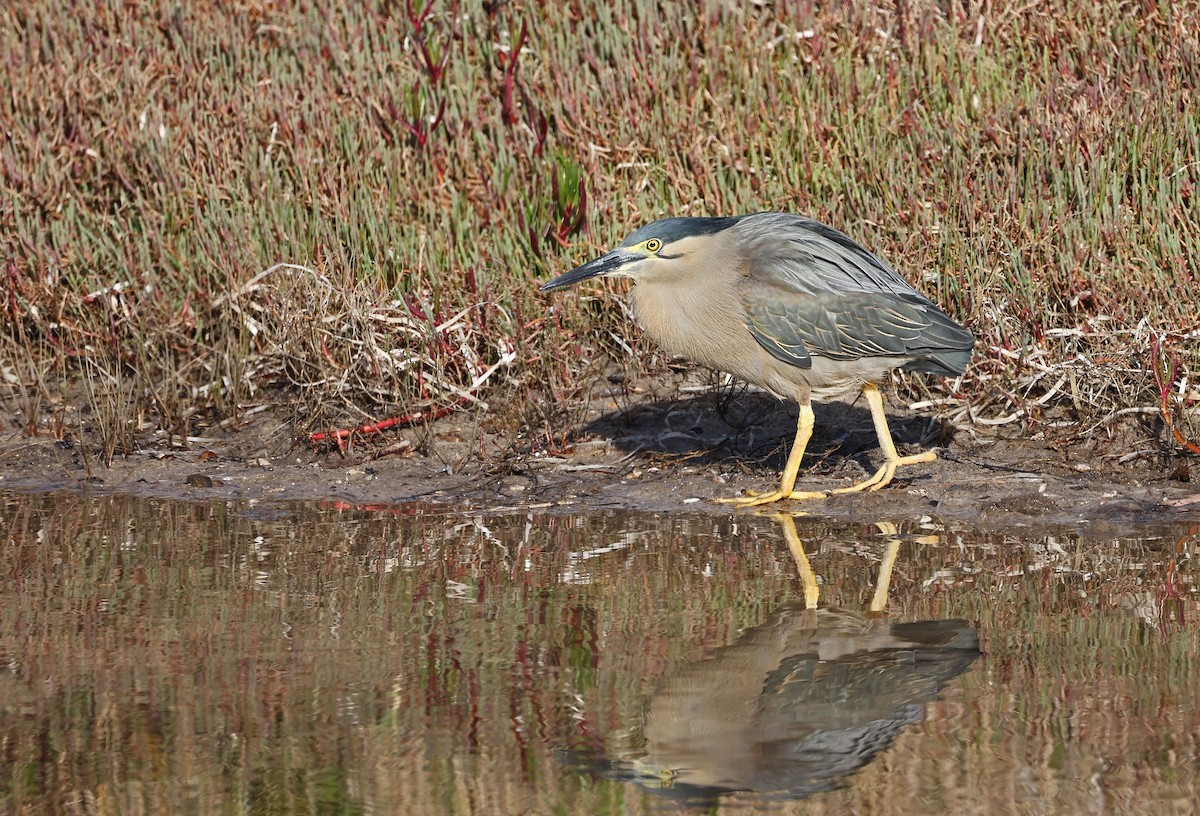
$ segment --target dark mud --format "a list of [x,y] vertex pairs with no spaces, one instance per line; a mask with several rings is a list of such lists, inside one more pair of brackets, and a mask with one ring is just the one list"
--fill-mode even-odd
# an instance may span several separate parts
[[[150,437],[140,450],[103,465],[78,442],[14,434],[0,442],[0,488],[25,491],[68,489],[184,499],[326,500],[356,505],[390,505],[419,500],[470,506],[482,510],[539,509],[731,512],[715,499],[773,487],[794,433],[795,407],[755,393],[631,393],[627,387],[618,394],[598,397],[567,448],[552,454],[535,450],[519,436],[502,438],[481,431],[478,417],[462,415],[344,451],[319,451],[292,438],[286,422],[263,416],[234,432],[192,440],[185,447]],[[1051,439],[1044,433],[1012,426],[952,428],[935,418],[898,409],[889,404],[889,420],[902,453],[937,448],[938,461],[901,468],[895,481],[882,491],[791,504],[790,509],[838,519],[904,520],[927,516],[980,529],[1057,528],[1104,536],[1200,518],[1200,488],[1187,480],[1197,462],[1161,449],[1158,443],[1135,428],[1115,437],[1100,430],[1088,438]],[[862,480],[880,464],[880,454],[865,405],[833,402],[817,405],[817,427],[798,482],[803,489],[828,490]]]

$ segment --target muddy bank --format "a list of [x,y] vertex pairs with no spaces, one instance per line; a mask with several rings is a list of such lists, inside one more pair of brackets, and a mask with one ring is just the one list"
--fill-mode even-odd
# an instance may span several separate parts
[[[415,501],[450,504],[486,512],[532,509],[567,511],[610,509],[728,513],[730,508],[711,500],[773,487],[794,433],[795,407],[752,393],[673,393],[599,398],[566,449],[552,453],[532,449],[520,436],[503,438],[482,431],[477,417],[461,415],[341,453],[317,451],[292,439],[286,422],[264,415],[236,432],[194,440],[185,449],[150,438],[139,451],[102,466],[75,441],[13,435],[0,442],[0,489],[104,491],[189,500],[252,499],[267,501],[315,500],[386,506]],[[1100,536],[1200,518],[1199,487],[1186,480],[1197,465],[1128,430],[1123,437],[1062,440],[1013,428],[951,428],[934,418],[898,410],[892,401],[888,416],[902,453],[937,447],[938,461],[901,468],[894,483],[882,491],[787,504],[787,510],[837,518],[876,521],[929,517],[982,529],[1056,528]],[[865,406],[832,402],[817,406],[818,425],[798,483],[805,489],[831,490],[864,478],[879,464],[880,454]]]

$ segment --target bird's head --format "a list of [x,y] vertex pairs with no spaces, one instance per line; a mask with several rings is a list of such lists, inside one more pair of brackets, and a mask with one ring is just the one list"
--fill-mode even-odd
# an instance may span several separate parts
[[594,277],[627,277],[635,280],[687,274],[693,266],[687,262],[695,253],[713,252],[720,242],[722,234],[738,221],[738,217],[722,218],[669,218],[659,220],[638,229],[628,236],[616,249],[561,275],[542,286],[541,291],[552,291],[568,287]]

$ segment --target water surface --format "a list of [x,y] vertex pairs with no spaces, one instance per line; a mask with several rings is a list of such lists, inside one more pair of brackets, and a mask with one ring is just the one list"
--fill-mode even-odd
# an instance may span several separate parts
[[1200,797],[1197,531],[1161,527],[1137,539],[978,535],[932,522],[852,525],[774,515],[474,514],[421,506],[360,510],[304,505],[175,503],[131,498],[0,494],[5,579],[0,594],[0,813],[490,814],[541,813],[1191,813]]

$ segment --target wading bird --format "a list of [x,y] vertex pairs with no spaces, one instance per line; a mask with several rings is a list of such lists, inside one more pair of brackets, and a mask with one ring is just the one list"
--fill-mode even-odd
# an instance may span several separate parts
[[780,500],[824,497],[828,493],[793,490],[814,422],[811,402],[860,388],[866,398],[885,461],[871,478],[832,493],[876,490],[890,483],[898,466],[935,460],[934,451],[904,457],[898,454],[885,418],[882,396],[875,384],[894,368],[954,377],[965,371],[974,343],[973,336],[914,288],[887,263],[838,230],[804,216],[772,212],[730,217],[662,219],[637,229],[616,249],[543,284],[542,291],[557,290],[597,276],[632,278],[634,284],[629,296],[636,318],[648,335],[667,351],[730,374],[800,404],[797,433],[776,491],[724,500],[741,505],[760,505]]

